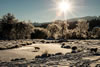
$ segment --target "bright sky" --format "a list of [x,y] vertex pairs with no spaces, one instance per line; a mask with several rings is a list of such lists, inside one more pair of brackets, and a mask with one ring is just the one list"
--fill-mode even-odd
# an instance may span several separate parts
[[[60,15],[57,19],[56,16],[57,18],[57,13],[59,13],[59,11],[53,9],[57,7],[56,1],[59,1],[57,0],[0,0],[0,16],[2,16],[8,13],[13,13],[16,17],[17,18],[20,20],[27,20],[25,21],[31,20],[33,22],[44,22],[51,21],[59,19],[63,19],[63,17],[62,17],[63,15]],[[70,0],[71,3],[73,3],[72,6],[73,7],[72,10],[73,10],[71,14],[71,12],[67,12],[67,16],[66,14],[67,19],[70,18],[82,17],[87,16],[100,16],[100,0]]]

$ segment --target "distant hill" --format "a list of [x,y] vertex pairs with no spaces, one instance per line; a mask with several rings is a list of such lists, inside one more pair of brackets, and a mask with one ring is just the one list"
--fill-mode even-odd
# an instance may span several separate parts
[[[88,20],[89,21],[95,19],[99,19],[100,21],[100,16],[84,16],[86,17],[81,17],[68,19],[69,23],[71,20],[71,22],[76,21],[80,19]],[[40,23],[38,22],[34,22],[33,25],[38,26],[42,25],[43,24],[50,24],[52,22],[44,22]],[[55,19],[55,21],[56,21],[56,20]],[[59,19],[59,21],[60,21],[60,20]],[[62,20],[61,19],[61,21],[62,21]]]
[[[100,20],[100,16],[86,16],[86,17],[72,18],[72,19],[68,19],[68,21],[71,27],[73,27],[74,28],[75,26],[72,26],[72,25],[76,25],[76,23],[75,22],[78,21],[79,19],[84,19],[85,20],[91,21],[91,24],[90,25],[94,25],[97,26],[96,24],[94,24],[94,22],[98,24],[100,22],[96,21],[96,20],[93,19],[99,19]],[[52,22],[43,22],[43,23],[38,23],[38,22],[33,23],[33,24],[35,27],[43,27],[43,28],[46,28],[48,26],[48,24],[52,23]],[[92,22],[91,20],[95,20]],[[59,20],[59,21],[62,21],[62,20]],[[57,20],[56,20],[57,21]],[[96,21],[96,22],[95,21]],[[93,27],[94,27],[94,26]]]
[[39,23],[37,22],[32,24],[36,27],[41,27],[46,28],[48,25],[49,24],[52,22],[47,22]]
[[67,20],[71,22],[76,21],[80,19],[88,20],[89,21],[95,19],[100,19],[100,16],[96,17],[98,16],[88,16],[84,17],[76,18],[69,19]]

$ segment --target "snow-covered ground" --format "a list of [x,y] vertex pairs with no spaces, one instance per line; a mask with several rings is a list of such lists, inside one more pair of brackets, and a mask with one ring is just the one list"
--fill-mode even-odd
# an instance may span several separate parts
[[[11,49],[7,49],[7,47],[6,48],[6,50],[0,50],[0,66],[6,66],[11,67],[11,65],[14,66],[31,67],[29,66],[37,67],[41,66],[44,67],[42,66],[51,67],[49,66],[54,67],[68,67],[72,66],[81,67],[89,67],[87,66],[93,67],[97,66],[100,67],[100,40],[69,40],[66,42],[58,43],[60,42],[53,40],[29,40],[27,41],[33,43],[30,45],[23,46]],[[13,45],[13,46],[16,45],[14,42],[20,43],[18,42],[20,41],[2,41],[2,45],[1,43],[0,46],[1,48],[3,44],[3,47],[5,47],[4,43],[9,43],[11,47]],[[39,55],[41,56],[44,52],[48,52],[48,54],[54,54],[54,55],[46,58],[34,58]],[[77,52],[75,53],[71,53],[72,51],[72,47],[75,46],[77,47]],[[71,48],[69,49],[65,48],[61,48],[61,45],[64,43],[66,47],[67,46],[70,46]],[[96,53],[91,53],[91,49],[93,48],[97,48],[98,49]],[[28,43],[26,41],[22,40],[21,39],[21,43],[23,42],[24,44]],[[39,47],[41,49],[39,50],[35,50],[34,46],[35,47]],[[55,55],[56,53],[63,53],[60,55]],[[14,43],[14,45],[13,44],[11,43]],[[9,46],[7,45],[5,46]],[[14,61],[11,61],[12,60]]]
[[[55,43],[47,44],[41,44],[37,43],[39,44],[34,44],[26,46],[25,46],[18,48],[6,50],[1,50],[0,53],[0,60],[3,61],[10,61],[11,59],[20,58],[25,58],[29,60],[29,59],[33,59],[35,56],[43,54],[45,51],[49,51],[47,52],[51,54],[59,53],[60,52],[64,54],[68,52],[70,53],[71,51],[71,49],[65,49],[61,48],[60,44],[53,44]],[[36,52],[35,53],[35,48],[33,47],[38,47],[41,49],[39,50]]]

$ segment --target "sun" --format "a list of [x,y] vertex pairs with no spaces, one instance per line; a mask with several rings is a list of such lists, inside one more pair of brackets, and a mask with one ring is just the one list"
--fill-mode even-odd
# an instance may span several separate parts
[[68,19],[68,15],[73,14],[74,6],[73,7],[74,2],[71,0],[51,0],[54,2],[54,6],[56,6],[51,10],[55,10],[56,12],[56,16],[54,20],[56,19],[60,19],[67,20]]
[[63,0],[63,1],[58,4],[58,8],[62,11],[65,12],[71,9],[71,7],[70,3]]

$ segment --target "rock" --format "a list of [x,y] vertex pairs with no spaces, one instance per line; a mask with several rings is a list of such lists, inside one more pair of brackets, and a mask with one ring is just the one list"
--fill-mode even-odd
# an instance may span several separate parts
[[71,49],[70,48],[72,47],[68,46],[64,46],[63,48]]
[[46,42],[43,40],[39,42],[44,43]]
[[59,53],[54,54],[56,55],[63,55],[63,54],[59,52]]

